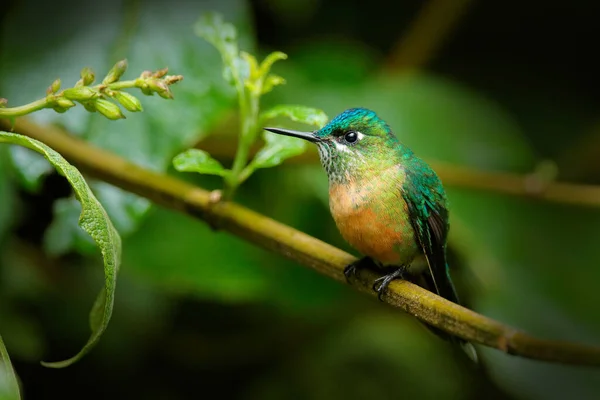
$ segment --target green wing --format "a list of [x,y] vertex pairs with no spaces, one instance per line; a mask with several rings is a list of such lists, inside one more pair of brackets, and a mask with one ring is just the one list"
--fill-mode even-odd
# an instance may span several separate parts
[[459,300],[449,275],[446,259],[446,241],[449,228],[445,194],[441,182],[433,170],[423,161],[415,157],[412,161],[410,168],[406,168],[406,179],[403,186],[402,193],[404,199],[407,204],[411,223],[415,232],[415,237],[426,256],[433,285],[437,294],[459,305]]

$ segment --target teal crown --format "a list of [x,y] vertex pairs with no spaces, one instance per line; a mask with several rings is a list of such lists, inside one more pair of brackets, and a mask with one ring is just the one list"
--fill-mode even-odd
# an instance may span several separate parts
[[341,134],[349,130],[357,131],[366,134],[382,136],[386,136],[392,133],[388,124],[377,115],[374,111],[364,108],[352,108],[344,111],[331,120],[326,126],[316,132],[315,135],[319,137],[325,137],[331,135]]

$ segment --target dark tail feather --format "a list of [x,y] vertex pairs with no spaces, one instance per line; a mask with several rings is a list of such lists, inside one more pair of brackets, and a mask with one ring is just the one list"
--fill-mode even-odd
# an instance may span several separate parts
[[[450,301],[456,304],[461,304],[454,286],[448,274],[446,278],[438,281],[436,286],[432,277],[429,273],[424,273],[413,282],[418,285],[441,296]],[[425,323],[424,324],[427,328],[442,339],[449,341],[459,346],[470,359],[478,365],[480,361],[477,351],[474,345],[463,339],[450,334],[440,329]]]

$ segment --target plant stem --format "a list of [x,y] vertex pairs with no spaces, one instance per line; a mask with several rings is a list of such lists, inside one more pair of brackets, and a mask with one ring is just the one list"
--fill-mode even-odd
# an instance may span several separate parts
[[255,170],[252,163],[249,163],[241,172],[239,176],[238,175],[238,180],[239,184],[241,184],[246,181]]
[[5,108],[0,108],[0,118],[10,118],[22,116],[26,115],[31,113],[51,106],[49,104],[53,104],[56,98],[49,96],[24,105],[15,107]]
[[[143,82],[143,78],[138,78],[135,80],[123,81],[119,81],[106,85],[109,89],[114,90],[120,90],[130,88],[134,88],[139,87],[141,86]],[[96,85],[95,88],[99,88],[100,87],[104,85]]]
[[256,138],[259,109],[259,99],[249,93],[244,93],[243,98],[240,102],[240,125],[241,133],[236,153],[231,171],[226,182],[226,188],[224,192],[224,200],[230,200],[238,186],[249,176],[245,167],[248,162],[250,149]]
[[[63,90],[55,94],[51,94],[27,104],[21,106],[0,108],[0,118],[13,118],[23,116],[42,109],[54,107],[57,103],[57,100],[63,97]],[[119,81],[106,85],[100,84],[89,87],[95,90],[105,90],[103,89],[117,90],[140,87],[143,83],[143,78],[137,78],[139,79],[124,81]]]
[[[319,240],[234,203],[225,201],[216,204],[212,201],[210,192],[169,176],[144,169],[114,154],[92,146],[84,141],[65,134],[56,127],[43,128],[21,119],[16,122],[16,131],[41,141],[53,148],[82,170],[96,177],[121,188],[145,197],[161,205],[203,220],[268,250],[281,254],[340,282],[346,282],[343,271],[345,266],[356,260],[353,256]],[[600,348],[565,342],[539,339],[522,332],[448,301],[407,281],[399,280],[391,283],[383,300],[390,305],[402,309],[426,323],[469,341],[498,349],[509,354],[538,360],[577,365],[600,366]],[[375,296],[372,290],[373,280],[378,277],[374,272],[364,271],[353,284],[356,289]],[[0,121],[0,126],[6,125],[4,121]]]

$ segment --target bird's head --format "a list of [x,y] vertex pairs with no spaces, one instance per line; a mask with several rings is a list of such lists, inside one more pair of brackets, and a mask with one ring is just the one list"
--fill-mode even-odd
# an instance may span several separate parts
[[317,144],[322,165],[328,174],[330,182],[336,183],[345,181],[360,174],[377,173],[378,168],[385,168],[395,164],[400,143],[387,124],[373,111],[363,108],[351,108],[338,115],[322,128],[313,132],[304,132],[275,128],[263,128],[274,133],[300,138]]

